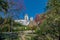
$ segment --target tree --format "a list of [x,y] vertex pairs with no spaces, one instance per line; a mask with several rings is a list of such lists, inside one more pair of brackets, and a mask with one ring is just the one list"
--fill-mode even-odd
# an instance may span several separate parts
[[50,11],[47,12],[47,19],[48,23],[47,21],[48,25],[52,28],[51,30],[53,35],[55,35],[55,37],[59,37],[59,32],[60,24],[59,26],[60,22],[59,19],[60,21],[60,15],[59,17],[60,13],[60,6],[59,8],[60,4],[60,0],[51,0],[47,3],[49,3],[47,6],[49,7],[47,9],[51,8]]
[[[6,25],[8,25],[8,26],[11,30],[9,31],[13,30],[10,28],[12,28],[14,21],[14,19],[18,19],[20,15],[20,13],[24,8],[22,1],[18,0],[17,1],[19,2],[15,2],[14,0],[0,0],[1,3],[0,6],[1,4],[0,8],[1,6],[0,11],[1,9],[4,13],[4,19],[2,20],[4,20],[2,24],[2,28],[3,27]],[[3,9],[4,7],[4,11]],[[6,11],[6,12],[5,13],[5,11]],[[1,25],[0,24],[0,26],[1,26]]]
[[4,0],[0,0],[0,11],[2,11],[6,12],[8,9],[8,2]]
[[[0,21],[1,23],[0,23],[1,25],[0,25],[0,33],[3,33],[3,32],[8,32],[8,33],[11,32],[11,30],[14,25],[13,24],[15,24],[14,19],[16,19],[16,17],[18,18],[19,15],[20,15],[20,13],[24,9],[23,4],[21,3],[23,1],[17,0],[18,2],[17,3],[14,0],[0,0],[0,10],[1,12],[4,12],[3,20],[2,18],[0,18],[1,21]],[[2,35],[0,34],[1,35],[0,37],[2,37]],[[19,13],[16,13],[19,12]],[[3,39],[0,39],[3,40]],[[10,36],[8,35],[8,36]],[[11,40],[13,40],[11,39]],[[5,34],[4,34],[5,35]],[[11,35],[11,34],[10,34]],[[16,35],[15,35],[16,36]],[[3,36],[4,37],[4,36]],[[14,37],[14,36],[13,36]],[[9,38],[10,38],[10,37]],[[12,37],[11,37],[12,38]]]
[[[47,12],[45,13],[46,18],[45,18],[44,22],[42,24],[40,24],[40,30],[37,31],[37,34],[41,36],[39,36],[40,37],[40,39],[43,39],[43,40],[58,40],[59,39],[59,31],[60,31],[59,27],[60,28],[60,25],[59,24],[60,24],[60,16],[59,15],[60,15],[60,7],[59,7],[60,6],[60,0],[49,0],[47,5]],[[38,39],[39,39],[39,38]],[[43,38],[44,38],[44,39]]]

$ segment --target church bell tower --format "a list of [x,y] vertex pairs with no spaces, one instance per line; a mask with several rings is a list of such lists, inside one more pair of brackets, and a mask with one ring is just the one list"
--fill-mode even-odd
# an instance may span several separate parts
[[28,16],[29,15],[25,14],[25,18],[24,18],[27,22],[28,20]]

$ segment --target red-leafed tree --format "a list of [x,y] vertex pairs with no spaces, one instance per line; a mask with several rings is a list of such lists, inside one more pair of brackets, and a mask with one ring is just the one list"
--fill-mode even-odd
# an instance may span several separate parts
[[40,14],[38,14],[37,16],[36,14],[35,21],[37,23],[41,23],[42,21],[40,17]]

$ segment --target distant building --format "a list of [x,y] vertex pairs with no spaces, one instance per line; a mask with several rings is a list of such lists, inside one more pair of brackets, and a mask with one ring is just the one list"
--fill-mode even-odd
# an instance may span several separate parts
[[39,25],[44,22],[42,21],[46,18],[45,15],[40,14],[42,15],[38,14],[36,16],[34,21],[33,18],[33,17],[28,18],[30,17],[26,14],[25,13],[24,19],[16,20],[14,21],[20,23],[23,25],[30,26],[31,27]]
[[31,16],[29,21],[29,18],[27,14],[25,14],[24,19],[16,20],[14,21],[20,23],[23,25],[27,25],[25,26],[29,25],[30,22],[31,21],[33,21],[33,16],[32,18]]

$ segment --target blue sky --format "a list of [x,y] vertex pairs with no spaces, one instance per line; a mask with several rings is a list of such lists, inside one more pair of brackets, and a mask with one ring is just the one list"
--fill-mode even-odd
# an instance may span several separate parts
[[[24,5],[26,9],[25,8],[24,13],[28,14],[30,16],[28,17],[32,17],[35,18],[36,14],[40,14],[46,11],[45,8],[46,8],[47,0],[24,0]],[[22,15],[21,14],[21,16],[22,16]]]
[[[35,18],[36,14],[40,14],[45,12],[47,10],[45,10],[48,0],[23,0],[24,2],[25,9],[19,16],[20,18],[24,18],[23,12],[24,14],[28,14],[29,17],[31,17]],[[18,1],[16,0],[15,0],[16,2]],[[2,13],[1,15],[3,15]],[[1,13],[1,12],[0,11],[0,13]]]

